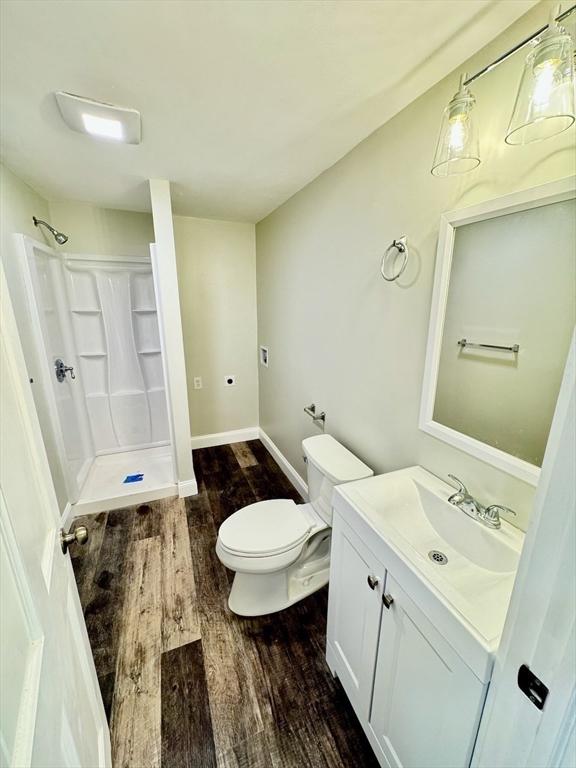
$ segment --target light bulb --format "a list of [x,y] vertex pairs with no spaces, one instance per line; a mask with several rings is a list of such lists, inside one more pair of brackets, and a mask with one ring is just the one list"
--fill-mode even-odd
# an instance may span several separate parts
[[457,152],[462,150],[465,144],[466,130],[466,116],[460,114],[458,117],[454,118],[450,121],[451,124],[449,138],[449,145],[451,149]]
[[535,67],[534,70],[535,80],[533,94],[533,103],[535,107],[544,110],[548,107],[553,89],[558,83],[558,71],[560,63],[559,59],[550,59]]

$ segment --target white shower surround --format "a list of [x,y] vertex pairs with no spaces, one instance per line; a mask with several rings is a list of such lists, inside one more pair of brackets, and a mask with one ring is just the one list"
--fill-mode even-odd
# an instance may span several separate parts
[[[170,435],[163,351],[156,308],[156,288],[151,259],[143,256],[88,256],[62,253],[27,236],[14,235],[21,257],[19,263],[24,292],[22,321],[30,324],[32,341],[29,351],[35,397],[46,403],[48,418],[43,427],[51,432],[66,485],[68,502],[62,513],[62,520],[82,514],[114,509],[176,494],[179,490]],[[53,363],[59,357],[72,368],[63,381],[56,382]],[[143,475],[138,481],[125,483],[127,475]]]
[[169,430],[154,284],[150,260],[142,257],[67,255],[64,261],[64,274],[88,416],[96,455],[167,445],[169,441]]

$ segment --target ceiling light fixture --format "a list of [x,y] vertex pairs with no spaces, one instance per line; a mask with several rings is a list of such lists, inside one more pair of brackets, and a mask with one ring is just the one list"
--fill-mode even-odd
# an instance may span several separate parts
[[70,93],[60,91],[55,93],[56,100],[62,116],[66,124],[73,130],[101,139],[138,145],[141,141],[141,116],[137,110],[96,101]]
[[575,121],[573,45],[572,37],[555,21],[560,10],[558,6],[551,14],[548,27],[538,40],[534,41],[532,49],[527,57],[514,108],[505,141],[512,145],[525,144],[547,138],[567,130]]
[[491,71],[528,44],[533,43],[533,49],[528,55],[510,123],[505,139],[508,144],[523,144],[551,137],[569,128],[576,120],[574,91],[575,85],[573,55],[574,40],[558,23],[570,16],[576,9],[576,5],[572,5],[567,11],[560,13],[560,6],[556,6],[551,14],[549,23],[538,30],[470,77],[466,74],[461,77],[459,89],[448,105],[445,111],[431,171],[434,176],[445,176],[466,172],[478,167],[480,160],[478,140],[472,115],[475,99],[469,89],[471,83]]
[[438,176],[445,176],[467,172],[477,167],[480,163],[478,137],[473,116],[473,109],[476,101],[466,84],[469,75],[466,73],[461,76],[459,89],[445,109],[432,168],[432,174]]
[[122,127],[122,123],[118,120],[100,117],[86,113],[82,113],[82,119],[86,132],[98,137],[107,138],[120,141],[124,140],[124,132]]

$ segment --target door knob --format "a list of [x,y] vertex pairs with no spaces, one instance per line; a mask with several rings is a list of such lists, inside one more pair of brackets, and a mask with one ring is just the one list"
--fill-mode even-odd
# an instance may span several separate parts
[[66,554],[70,545],[75,542],[83,546],[88,540],[89,536],[87,528],[83,525],[79,525],[67,534],[61,528],[60,532],[60,543],[63,554]]
[[367,582],[369,586],[373,591],[379,582],[378,578],[374,576],[370,575],[367,578]]
[[394,602],[394,598],[390,595],[385,593],[382,597],[382,601],[386,608],[389,609]]

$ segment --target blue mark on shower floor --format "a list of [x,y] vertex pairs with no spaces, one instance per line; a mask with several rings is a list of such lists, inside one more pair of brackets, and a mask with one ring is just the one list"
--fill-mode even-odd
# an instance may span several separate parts
[[142,473],[136,473],[138,474],[127,475],[124,481],[123,482],[124,484],[128,483],[132,483],[139,482],[143,480],[144,474]]

